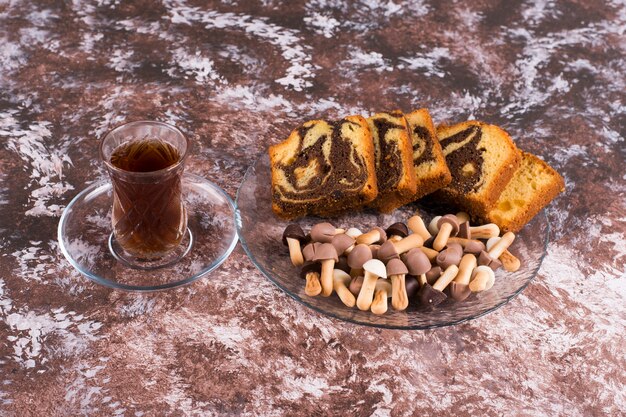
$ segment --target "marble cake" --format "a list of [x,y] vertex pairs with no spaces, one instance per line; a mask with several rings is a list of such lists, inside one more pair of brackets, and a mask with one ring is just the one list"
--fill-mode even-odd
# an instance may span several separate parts
[[279,217],[291,219],[309,214],[325,216],[351,209],[357,209],[372,202],[378,194],[375,169],[373,141],[367,122],[362,116],[349,116],[337,121],[315,120],[306,122],[292,132],[286,140],[269,148],[272,194],[272,209]]
[[468,212],[475,218],[484,218],[493,207],[496,201],[513,176],[520,164],[521,154],[507,133],[499,127],[476,121],[468,121],[450,126],[444,125],[438,127],[437,134],[452,177],[451,184],[435,193],[436,198],[456,206]]
[[451,181],[452,177],[444,156],[430,115],[427,109],[423,108],[404,115],[407,121],[412,144],[413,162],[417,184],[414,199],[418,199],[448,185]]
[[522,152],[521,164],[508,184],[500,195],[494,206],[484,217],[483,221],[496,223],[502,231],[510,231],[517,232],[527,223],[545,206],[561,192],[564,191],[564,180],[557,172],[541,159],[527,152]]
[[372,206],[385,213],[414,200],[416,192],[416,180],[413,166],[412,145],[406,120],[402,112],[397,111],[388,113],[378,113],[366,120],[372,133],[375,155],[375,164],[379,194]]

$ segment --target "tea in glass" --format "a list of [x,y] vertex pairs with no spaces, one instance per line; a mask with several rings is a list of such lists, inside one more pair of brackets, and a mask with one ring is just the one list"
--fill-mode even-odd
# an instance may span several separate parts
[[119,246],[129,255],[140,260],[153,260],[163,257],[180,245],[187,228],[187,216],[181,188],[182,184],[183,164],[188,145],[187,141],[179,131],[171,126],[157,122],[133,122],[115,129],[104,138],[102,146],[102,156],[109,171],[113,187],[112,223],[114,236]]

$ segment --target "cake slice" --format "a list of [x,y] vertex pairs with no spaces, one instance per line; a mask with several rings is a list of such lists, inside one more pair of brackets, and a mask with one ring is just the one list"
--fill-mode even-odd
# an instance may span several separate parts
[[446,187],[436,192],[436,197],[466,211],[474,218],[484,217],[491,210],[501,193],[513,176],[520,164],[521,157],[520,153],[507,133],[499,127],[476,121],[469,121],[449,126],[441,126],[436,130],[448,166],[452,176],[452,182]]
[[448,185],[452,179],[450,171],[447,165],[430,115],[427,109],[423,108],[404,115],[407,121],[412,142],[413,164],[417,183],[414,198],[416,200],[422,197]]
[[413,168],[412,145],[407,126],[407,122],[401,111],[377,113],[367,120],[373,138],[375,158],[375,164],[379,194],[372,206],[385,213],[390,212],[394,209],[413,200],[416,192],[416,183],[415,172]]
[[269,148],[272,194],[272,209],[279,217],[291,219],[309,214],[325,216],[330,215],[346,210],[359,208],[373,201],[378,193],[375,170],[373,142],[367,122],[362,116],[348,116],[338,121],[314,120],[305,123],[293,131],[286,140]]
[[484,221],[496,223],[502,231],[508,231],[517,232],[527,223],[544,207],[561,192],[564,191],[564,180],[557,172],[541,159],[527,152],[522,152],[522,158],[520,166],[497,200],[494,207],[486,214]]

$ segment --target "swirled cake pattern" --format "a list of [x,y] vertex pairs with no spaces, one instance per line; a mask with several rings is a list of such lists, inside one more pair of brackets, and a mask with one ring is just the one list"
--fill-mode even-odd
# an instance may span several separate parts
[[377,192],[376,182],[374,177],[372,140],[364,118],[358,116],[350,116],[338,121],[315,120],[307,122],[293,131],[286,141],[270,148],[272,175],[273,209],[280,217],[297,217],[309,213],[322,215],[362,206],[372,200]]

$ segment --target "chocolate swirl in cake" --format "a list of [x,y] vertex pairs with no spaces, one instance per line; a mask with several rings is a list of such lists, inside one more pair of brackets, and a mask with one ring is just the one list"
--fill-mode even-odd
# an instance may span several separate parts
[[[344,119],[334,122],[319,122],[300,127],[296,130],[299,136],[298,147],[293,159],[288,164],[282,163],[277,167],[283,172],[291,189],[283,186],[277,186],[274,190],[276,203],[285,207],[291,204],[296,204],[300,205],[322,201],[339,201],[347,194],[353,194],[359,191],[368,178],[366,163],[362,156],[357,154],[354,147],[342,133],[344,127],[350,129],[360,128],[359,124],[349,120]],[[315,138],[312,132],[318,123],[325,123],[324,133]]]
[[[400,152],[397,146],[394,146],[386,140],[387,133],[392,129],[404,129],[403,126],[393,123],[386,119],[382,118],[377,118],[372,120],[375,127],[378,133],[378,141],[375,140],[377,177],[378,181],[378,185],[381,190],[385,190],[392,189],[400,180],[402,172],[399,168],[402,162]],[[388,113],[392,116],[396,117],[394,113]]]
[[[442,143],[444,154],[448,155],[455,152],[454,158],[447,158],[447,162],[452,175],[452,180],[455,185],[455,189],[462,193],[476,192],[482,183],[482,168],[484,161],[483,153],[487,150],[483,147],[479,148],[479,144],[482,137],[482,129],[478,126],[471,126],[471,127],[444,139]],[[454,144],[462,144],[451,151],[448,149]]]
[[417,125],[413,127],[413,160],[416,167],[423,162],[435,159],[433,152],[434,140],[429,130],[423,126]]
[[307,126],[302,125],[296,129],[301,139],[301,142],[299,152],[303,151],[302,150],[302,142],[304,139],[306,135],[315,125],[316,124],[311,124]]

